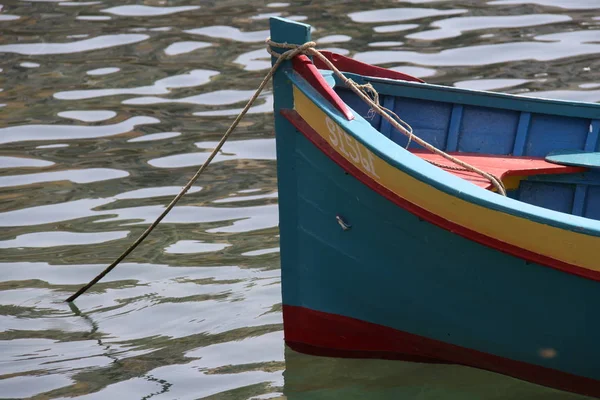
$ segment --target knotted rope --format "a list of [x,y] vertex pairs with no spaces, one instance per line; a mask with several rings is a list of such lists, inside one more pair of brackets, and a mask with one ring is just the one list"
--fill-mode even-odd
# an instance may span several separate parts
[[[379,104],[379,95],[371,84],[360,85],[344,75],[331,61],[320,52],[314,48],[317,45],[313,42],[308,42],[299,46],[286,43],[278,43],[267,39],[266,43],[270,46],[286,49],[292,49],[280,54],[267,47],[267,51],[274,57],[278,57],[278,62],[283,56],[287,59],[293,58],[297,53],[290,57],[288,54],[293,50],[301,50],[301,53],[316,57],[320,60],[350,89],[365,102],[371,107],[369,112],[374,112],[378,114],[391,124],[396,129],[408,137],[409,141],[414,141],[426,149],[460,166],[466,171],[471,171],[476,173],[489,180],[501,195],[506,196],[506,190],[502,182],[498,178],[437,148],[414,134],[411,126],[400,118],[394,113]],[[450,169],[456,169],[456,167],[446,166],[433,162],[431,163],[435,165]],[[373,95],[373,100],[369,95]]]
[[[370,112],[375,112],[384,118],[398,130],[409,138],[409,143],[413,140],[425,148],[442,157],[459,165],[466,171],[473,171],[490,180],[499,193],[506,195],[505,189],[501,181],[494,176],[452,156],[446,153],[413,134],[412,127],[400,118],[395,113],[379,104],[379,95],[371,84],[360,85],[348,78],[328,59],[316,49],[316,43],[312,41],[300,45],[272,42],[269,37],[266,41],[267,45],[267,52],[277,59],[253,95],[227,130],[209,156],[189,181],[167,206],[157,219],[112,263],[98,275],[66,300],[68,302],[72,302],[103,278],[134,250],[159,224],[189,190],[209,165],[259,96],[283,61],[289,60],[300,54],[304,54],[317,57],[331,69],[342,82],[364,101],[371,106]],[[276,53],[271,47],[288,49],[282,53]],[[457,167],[441,166],[445,168],[454,169]]]

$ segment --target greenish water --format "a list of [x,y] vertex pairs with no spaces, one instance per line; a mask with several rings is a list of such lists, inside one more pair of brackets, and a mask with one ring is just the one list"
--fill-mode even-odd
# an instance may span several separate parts
[[32,1],[4,0],[0,12],[0,355],[0,398],[167,399],[574,399],[579,397],[472,368],[371,360],[347,360],[304,356],[283,347],[277,221],[277,199],[271,93],[267,90],[193,190],[134,254],[71,307],[62,301],[112,261],[151,222],[199,166],[266,73],[269,64],[264,47],[270,15],[283,15],[314,25],[314,36],[323,47],[375,64],[399,69],[434,83],[554,98],[600,101],[600,4],[597,0],[403,1],[300,1],[289,4],[234,0],[214,1]]

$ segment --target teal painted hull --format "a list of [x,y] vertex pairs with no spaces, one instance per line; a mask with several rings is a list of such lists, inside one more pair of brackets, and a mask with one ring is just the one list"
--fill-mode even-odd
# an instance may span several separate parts
[[[293,248],[282,248],[282,256],[293,253],[296,258],[282,265],[283,304],[356,319],[481,352],[600,381],[600,346],[596,343],[600,333],[600,320],[597,316],[600,300],[597,282],[533,264],[473,242],[418,218],[379,195],[342,169],[299,133],[292,151],[278,153],[278,162],[296,171],[296,181],[280,183],[280,196],[295,196],[297,200],[296,212],[280,214],[282,225],[294,230],[281,230],[281,237],[296,237]],[[342,216],[352,227],[348,231],[341,228],[334,215]]]
[[[365,120],[368,108],[326,73],[323,81],[308,58],[284,62],[274,76],[284,327],[286,342],[295,349],[317,354],[350,357],[394,358],[435,362],[453,362],[491,370],[560,389],[600,397],[600,317],[600,277],[595,254],[600,234],[594,203],[598,181],[596,173],[558,174],[549,178],[533,176],[516,183],[510,197],[500,196],[428,163],[406,150],[394,131],[379,119]],[[575,141],[588,151],[597,147],[600,129],[600,106],[536,100],[379,78],[364,78],[351,74],[359,83],[373,82],[387,106],[404,111],[418,134],[449,152],[463,149],[483,155],[496,153],[508,159],[516,152],[534,157]],[[310,39],[309,26],[273,18],[271,29],[274,42],[303,43]],[[546,126],[564,129],[559,139],[547,134]]]

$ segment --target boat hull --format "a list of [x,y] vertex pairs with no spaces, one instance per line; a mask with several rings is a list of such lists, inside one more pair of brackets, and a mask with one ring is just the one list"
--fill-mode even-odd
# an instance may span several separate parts
[[419,361],[452,362],[492,370],[548,386],[600,397],[600,346],[596,345],[600,332],[600,319],[595,317],[600,306],[598,282],[527,261],[465,238],[422,219],[387,198],[367,176],[358,174],[308,127],[279,130],[277,134],[280,175],[289,178],[280,182],[283,304],[286,342],[295,349],[315,354],[357,357],[395,358]]

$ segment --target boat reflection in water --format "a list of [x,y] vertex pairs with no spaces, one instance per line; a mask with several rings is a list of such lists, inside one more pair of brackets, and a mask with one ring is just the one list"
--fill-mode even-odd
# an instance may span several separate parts
[[588,397],[556,390],[498,374],[474,368],[445,364],[438,364],[407,362],[395,360],[357,359],[313,356],[297,352],[286,346],[285,353],[286,369],[284,373],[284,395],[287,400],[363,399],[376,400],[400,399],[429,400],[437,399],[452,400],[476,399],[567,400],[587,399]]

